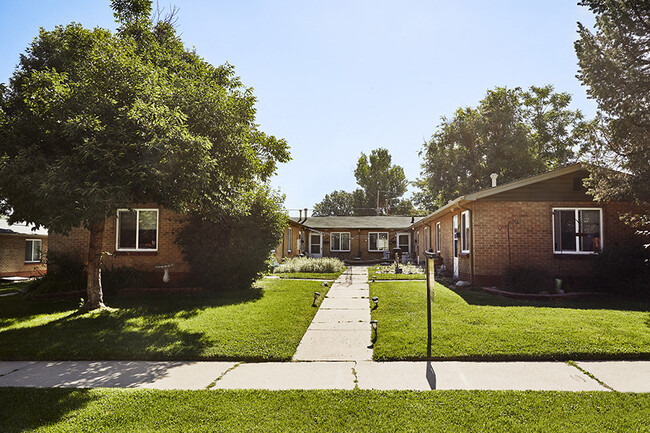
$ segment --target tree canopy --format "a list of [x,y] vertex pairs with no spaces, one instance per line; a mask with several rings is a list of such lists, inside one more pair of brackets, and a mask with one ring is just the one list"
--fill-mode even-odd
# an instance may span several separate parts
[[599,200],[616,199],[634,199],[641,202],[650,202],[650,91],[650,3],[645,0],[583,0],[578,4],[588,7],[596,16],[594,33],[582,24],[578,24],[579,39],[574,43],[579,62],[579,78],[588,89],[588,94],[598,102],[598,113],[588,136],[588,148],[593,166],[588,190]]
[[566,93],[556,93],[551,85],[541,87],[532,86],[527,92],[519,88],[509,89],[501,86],[489,91],[477,107],[459,108],[451,119],[443,117],[438,129],[419,153],[423,159],[421,176],[415,183],[421,190],[413,196],[415,203],[428,210],[434,210],[461,195],[489,187],[491,183],[490,174],[497,173],[499,183],[510,182],[556,168],[575,159],[574,149],[578,144],[584,129],[581,112],[570,109],[571,96]]
[[176,211],[198,210],[218,207],[237,214],[246,214],[250,208],[241,197],[274,174],[277,163],[289,160],[288,144],[260,131],[255,123],[255,96],[240,81],[231,65],[212,66],[193,51],[186,49],[169,20],[151,21],[151,0],[113,0],[112,7],[120,25],[116,35],[102,28],[88,29],[73,23],[48,31],[43,29],[20,58],[19,66],[0,96],[0,198],[0,211],[10,214],[10,221],[23,221],[44,226],[53,232],[66,233],[74,226],[85,226],[90,232],[88,275],[89,309],[103,305],[99,269],[104,219],[119,210],[140,203],[154,202]]
[[314,206],[314,216],[333,216],[399,214],[405,215],[411,212],[412,206],[411,201],[401,199],[407,189],[408,184],[402,166],[392,165],[392,158],[387,149],[379,148],[374,150],[368,155],[361,153],[354,173],[357,183],[361,187],[351,193],[341,190],[327,194],[323,200]]

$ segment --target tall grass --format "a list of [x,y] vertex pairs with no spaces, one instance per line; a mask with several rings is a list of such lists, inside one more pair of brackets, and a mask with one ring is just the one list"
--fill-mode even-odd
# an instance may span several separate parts
[[273,270],[276,273],[332,273],[343,272],[345,268],[343,261],[335,258],[313,258],[298,257],[286,260]]

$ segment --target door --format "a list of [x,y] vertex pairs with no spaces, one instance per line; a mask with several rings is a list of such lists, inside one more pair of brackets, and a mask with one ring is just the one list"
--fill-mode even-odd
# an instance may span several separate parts
[[317,233],[310,233],[309,238],[310,242],[309,243],[309,252],[311,257],[318,258],[322,258],[322,235]]
[[453,275],[456,280],[459,276],[459,239],[460,235],[459,230],[459,222],[458,215],[454,215],[453,218],[452,240],[453,248]]
[[405,263],[410,259],[411,248],[410,247],[410,233],[397,233],[397,247],[402,250],[402,262]]

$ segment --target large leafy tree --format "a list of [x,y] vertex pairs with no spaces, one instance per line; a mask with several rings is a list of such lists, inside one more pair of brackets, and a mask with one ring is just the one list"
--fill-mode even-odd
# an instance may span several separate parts
[[598,115],[589,135],[589,147],[593,169],[589,183],[590,191],[599,200],[624,199],[634,199],[640,202],[650,202],[650,3],[646,0],[583,0],[579,4],[588,7],[596,16],[595,33],[579,23],[579,40],[574,44],[579,61],[579,78],[588,88],[588,94],[598,102]]
[[409,214],[412,209],[412,203],[408,200],[401,199],[407,189],[408,184],[402,166],[392,165],[392,158],[387,149],[379,148],[374,150],[368,155],[361,153],[354,173],[357,183],[360,187],[351,193],[341,190],[327,194],[323,200],[314,206],[314,216],[320,216],[379,215],[384,214]]
[[532,86],[527,92],[519,88],[511,89],[500,87],[490,90],[476,108],[472,107],[459,108],[451,119],[443,117],[438,129],[429,141],[425,143],[420,155],[423,159],[421,177],[414,183],[421,189],[414,197],[417,204],[429,210],[435,210],[460,195],[490,187],[490,173],[497,173],[500,183],[512,181],[553,169],[575,158],[574,150],[584,129],[581,112],[569,109],[571,98],[568,94],[554,92],[553,87],[549,85],[542,87]]
[[243,86],[230,65],[212,66],[182,44],[169,20],[151,21],[151,0],[113,0],[112,7],[120,26],[116,34],[102,28],[88,29],[74,23],[47,31],[43,29],[20,59],[20,64],[0,98],[0,211],[10,214],[10,221],[24,221],[44,226],[53,232],[66,233],[74,226],[85,226],[90,232],[88,256],[88,296],[86,307],[90,309],[104,306],[101,284],[101,250],[105,218],[134,203],[153,202],[177,211],[223,209],[235,214],[247,214],[249,206],[240,198],[275,172],[276,163],[289,160],[287,144],[259,131],[255,122],[254,97],[250,89]]

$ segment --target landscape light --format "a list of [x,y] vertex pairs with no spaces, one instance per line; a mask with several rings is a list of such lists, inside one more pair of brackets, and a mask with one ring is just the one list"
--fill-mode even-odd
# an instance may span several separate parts
[[378,304],[379,298],[375,296],[375,297],[372,298],[372,300],[375,304],[375,308],[379,307],[378,306]]
[[316,300],[320,297],[320,293],[318,292],[314,292],[314,298],[312,306],[316,306],[315,305]]
[[370,323],[372,328],[376,333],[378,325],[378,321],[376,320],[371,320]]

